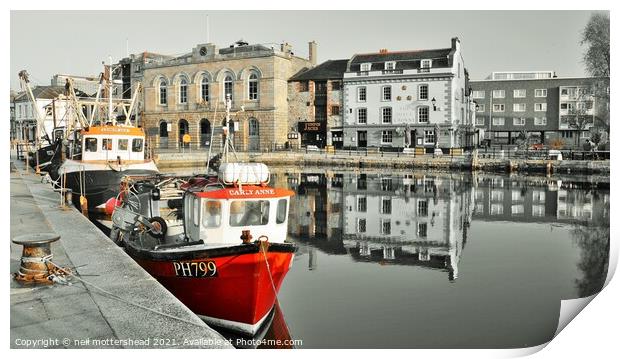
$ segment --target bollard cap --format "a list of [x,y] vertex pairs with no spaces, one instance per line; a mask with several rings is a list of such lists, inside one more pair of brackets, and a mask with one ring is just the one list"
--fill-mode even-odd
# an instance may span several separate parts
[[29,245],[46,244],[51,243],[57,241],[60,237],[58,234],[49,232],[51,233],[38,233],[22,235],[16,237],[12,239],[12,242],[17,244],[24,245]]

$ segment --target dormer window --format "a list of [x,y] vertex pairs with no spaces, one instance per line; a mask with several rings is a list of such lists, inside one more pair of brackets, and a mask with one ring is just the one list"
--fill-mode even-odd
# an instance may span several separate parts
[[362,63],[360,69],[362,71],[370,71],[371,67],[371,63]]
[[396,62],[394,61],[388,61],[390,62],[385,62],[384,67],[385,70],[394,70],[395,68]]
[[421,63],[420,68],[423,69],[429,70],[432,66],[432,60],[428,59],[424,59],[426,60],[421,60]]

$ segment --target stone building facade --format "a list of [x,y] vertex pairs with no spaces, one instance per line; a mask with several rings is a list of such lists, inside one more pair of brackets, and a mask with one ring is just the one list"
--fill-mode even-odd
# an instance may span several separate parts
[[287,80],[302,69],[310,67],[316,60],[316,43],[310,42],[310,54],[308,59],[295,56],[289,44],[281,44],[278,48],[261,45],[251,45],[241,41],[220,50],[213,44],[199,44],[188,54],[174,58],[166,58],[143,64],[144,106],[144,125],[155,148],[177,148],[185,146],[182,142],[183,135],[189,134],[192,141],[187,145],[194,148],[206,146],[210,141],[211,134],[221,130],[225,116],[225,97],[230,94],[232,101],[230,128],[234,129],[234,143],[237,150],[261,151],[285,145],[287,141],[289,114],[287,99]]
[[314,145],[319,147],[332,146],[336,148],[342,148],[343,142],[342,117],[342,84],[343,76],[348,60],[329,60],[313,68],[298,74],[289,79],[288,91],[289,95],[289,127],[292,132],[291,139],[297,139],[301,146]]
[[345,148],[379,147],[385,150],[401,150],[405,148],[418,148],[422,151],[432,152],[434,148],[452,149],[466,147],[469,142],[467,136],[471,136],[471,100],[469,95],[468,74],[465,68],[459,39],[453,37],[450,48],[426,50],[391,52],[384,49],[378,53],[354,55],[349,61],[344,75],[343,102],[344,139],[343,144]]
[[[553,71],[540,71],[538,72],[495,72],[486,80],[471,81],[472,97],[476,104],[475,128],[484,129],[487,141],[493,144],[515,144],[520,133],[525,132],[530,138],[530,143],[540,143],[548,145],[557,140],[569,147],[575,147],[591,136],[590,129],[597,124],[597,119],[609,115],[608,100],[596,97],[594,88],[596,81],[592,78],[558,78]],[[581,128],[571,119],[577,116],[583,118]]]

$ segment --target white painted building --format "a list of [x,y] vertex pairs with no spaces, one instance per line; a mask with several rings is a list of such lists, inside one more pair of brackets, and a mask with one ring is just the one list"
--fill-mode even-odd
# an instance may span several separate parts
[[68,106],[67,102],[64,98],[64,87],[54,86],[38,86],[32,90],[36,103],[36,108],[25,92],[19,93],[14,100],[15,122],[14,126],[15,132],[15,140],[34,142],[36,138],[37,116],[37,109],[43,119],[41,128],[39,130],[41,138],[46,134],[51,137],[54,128],[66,125],[66,114]]
[[376,147],[401,149],[405,147],[426,147],[430,150],[435,147],[447,149],[464,147],[466,143],[466,130],[472,121],[471,106],[468,88],[468,74],[465,68],[459,38],[452,38],[451,48],[394,52],[382,50],[378,53],[354,55],[349,61],[344,76],[343,98],[344,148]]

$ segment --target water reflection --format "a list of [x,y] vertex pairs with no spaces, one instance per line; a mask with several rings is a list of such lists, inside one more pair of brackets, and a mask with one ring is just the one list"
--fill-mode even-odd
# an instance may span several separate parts
[[511,348],[538,345],[551,339],[556,331],[561,300],[587,296],[600,291],[606,277],[609,253],[609,178],[518,176],[430,172],[298,170],[272,168],[272,185],[290,188],[296,192],[290,203],[289,237],[300,245],[294,263],[281,289],[279,298],[294,339],[303,339],[303,348]]
[[[349,254],[355,261],[416,266],[447,272],[449,281],[457,280],[459,273],[459,263],[468,238],[468,229],[473,221],[547,222],[553,224],[570,224],[576,227],[570,232],[582,250],[582,260],[579,266],[585,277],[577,282],[580,296],[590,295],[600,289],[606,275],[609,246],[609,200],[608,183],[594,183],[587,181],[554,179],[540,177],[430,173],[402,173],[398,174],[342,172],[318,171],[285,174],[286,184],[298,194],[292,199],[288,233],[296,239],[329,254]],[[308,250],[308,269],[313,270],[317,265],[314,250]]]
[[243,335],[223,328],[216,328],[220,334],[230,341],[237,349],[294,349],[292,338],[279,303],[277,300],[272,312],[255,336],[249,337]]

